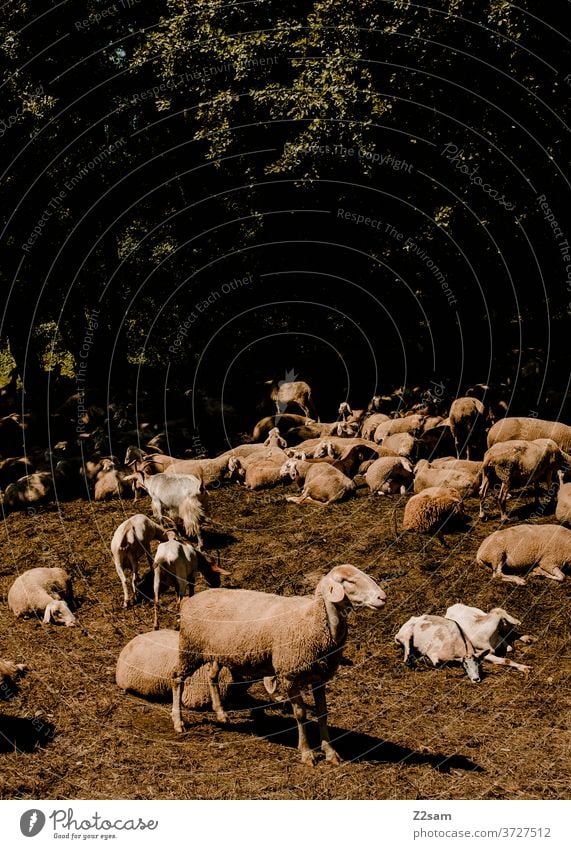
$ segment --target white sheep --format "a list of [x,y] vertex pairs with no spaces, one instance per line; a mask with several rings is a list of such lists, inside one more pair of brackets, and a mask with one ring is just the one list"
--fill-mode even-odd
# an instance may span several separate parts
[[477,684],[481,679],[480,668],[475,648],[457,623],[451,619],[426,614],[418,617],[411,617],[400,629],[395,637],[395,641],[404,647],[404,662],[409,666],[413,667],[418,656],[427,657],[435,667],[445,663],[458,662],[462,665],[471,681]]
[[563,524],[571,525],[571,483],[564,484],[561,484],[558,491],[555,515],[557,520]]
[[374,461],[367,469],[365,475],[366,482],[372,494],[382,495],[389,494],[404,493],[413,480],[413,468],[408,458],[398,457],[382,457]]
[[275,427],[270,430],[266,439],[263,446],[271,450],[275,448],[282,449],[286,448],[287,444],[286,440],[281,437],[279,427]]
[[571,530],[555,524],[534,525],[530,524],[521,524],[494,532],[483,541],[478,550],[476,557],[477,564],[493,568],[493,577],[524,586],[526,582],[521,576],[505,573],[505,568],[515,571],[529,571],[533,575],[538,575],[558,581],[563,581],[565,577],[562,569],[571,564]]
[[[146,559],[150,569],[153,564],[153,557],[150,550],[150,543],[154,540],[161,542],[166,541],[167,533],[162,527],[143,514],[137,514],[125,520],[118,526],[113,535],[110,547],[115,567],[123,588],[124,600],[123,605],[126,609],[134,600],[136,592],[136,582],[138,578],[138,562],[143,555]],[[132,591],[131,595],[125,573],[125,566],[130,566],[132,575],[131,579]]]
[[522,672],[526,673],[530,671],[531,667],[516,662],[501,655],[495,654],[498,650],[505,652],[512,651],[512,644],[517,640],[526,643],[534,642],[535,638],[530,635],[521,635],[514,630],[514,626],[518,626],[522,623],[501,608],[493,608],[487,613],[480,609],[459,603],[449,606],[445,614],[445,618],[454,620],[471,642],[480,660],[485,660],[498,665],[510,666]]
[[291,404],[295,404],[302,409],[303,413],[307,417],[317,418],[311,396],[311,388],[306,382],[300,381],[289,382],[273,380],[269,380],[265,383],[271,387],[270,394],[271,400],[275,402],[277,414],[279,415],[285,412],[286,407]]
[[427,534],[434,534],[439,541],[444,545],[443,530],[446,524],[455,517],[463,518],[462,497],[455,489],[440,487],[430,487],[411,497],[407,502],[405,506],[403,521],[403,530],[406,531]]
[[527,417],[506,417],[496,422],[489,431],[487,439],[488,448],[500,442],[516,440],[524,440],[533,441],[537,439],[550,439],[556,442],[562,451],[571,453],[571,426],[558,422]]
[[7,701],[11,700],[18,692],[18,679],[24,675],[28,668],[23,664],[19,664],[0,658],[0,700]]
[[163,513],[167,513],[173,520],[181,519],[187,536],[196,536],[199,548],[203,548],[203,541],[201,527],[206,518],[208,501],[205,489],[201,481],[193,475],[169,475],[165,473],[160,473],[152,476],[145,473],[135,472],[138,485],[146,490],[151,497],[153,514],[159,521],[163,521]]
[[347,637],[346,616],[351,609],[367,608],[377,610],[384,606],[386,595],[373,579],[351,565],[343,565],[334,568],[319,581],[313,596],[282,596],[242,589],[207,590],[181,602],[180,653],[177,675],[173,680],[173,723],[176,732],[182,732],[181,699],[184,681],[203,663],[211,663],[210,691],[213,708],[219,722],[227,722],[228,718],[222,706],[217,686],[217,677],[220,667],[227,666],[232,674],[248,680],[266,678],[266,687],[271,690],[283,686],[292,705],[298,728],[298,745],[303,763],[314,764],[314,757],[306,736],[306,711],[301,691],[312,686],[321,739],[321,747],[327,761],[338,765],[339,757],[329,741],[325,686],[338,667]]
[[183,543],[175,539],[173,532],[169,531],[169,540],[159,544],[153,561],[154,577],[153,587],[154,593],[154,629],[159,630],[159,600],[161,579],[168,584],[174,586],[179,605],[182,598],[186,595],[193,596],[197,573],[201,572],[209,587],[216,588],[220,586],[220,575],[227,575],[231,574],[213,561],[209,561],[204,554],[187,543]]
[[9,607],[16,617],[43,616],[43,624],[47,624],[51,621],[57,624],[62,623],[69,627],[76,625],[76,619],[67,605],[73,603],[73,593],[71,579],[67,572],[60,568],[37,567],[22,573],[14,582],[9,589],[7,598]]
[[449,422],[455,445],[458,459],[465,450],[466,459],[470,460],[470,450],[474,443],[477,443],[480,432],[483,428],[484,418],[487,413],[482,402],[476,398],[467,396],[455,399],[450,407]]
[[416,439],[409,433],[399,433],[391,434],[383,439],[382,444],[382,448],[386,451],[390,451],[399,456],[411,458],[416,448]]
[[475,463],[477,469],[470,471],[452,466],[434,466],[426,460],[421,460],[414,466],[414,492],[418,493],[430,487],[438,486],[456,489],[460,493],[465,496],[477,495],[481,482],[481,464]]
[[[172,695],[172,680],[177,668],[179,656],[179,631],[162,629],[136,635],[122,650],[117,661],[115,677],[117,686],[126,691],[150,700],[165,700]],[[202,708],[211,707],[208,664],[197,669],[185,683],[182,696],[183,707],[194,710]],[[222,702],[226,700],[229,688],[233,681],[230,671],[224,666],[220,671],[219,682]]]
[[571,462],[571,457],[560,449],[553,440],[540,438],[532,441],[522,440],[513,440],[496,443],[484,455],[482,470],[482,484],[480,490],[480,518],[486,518],[484,507],[486,495],[490,484],[500,485],[497,496],[502,521],[507,520],[506,503],[510,493],[514,489],[535,483],[535,504],[539,502],[539,483],[545,480],[550,489],[553,475]]
[[325,462],[310,463],[309,461],[295,460],[288,460],[281,469],[282,477],[288,476],[293,480],[304,481],[302,492],[299,496],[288,496],[286,500],[292,503],[301,504],[308,503],[320,506],[324,506],[340,500],[355,492],[356,488],[355,483],[348,477],[330,464]]

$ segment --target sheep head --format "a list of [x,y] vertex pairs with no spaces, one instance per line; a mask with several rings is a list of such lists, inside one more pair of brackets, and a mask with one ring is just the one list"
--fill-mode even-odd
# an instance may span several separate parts
[[325,600],[336,605],[349,606],[354,609],[366,608],[377,610],[384,606],[386,599],[386,595],[373,579],[357,568],[349,564],[344,564],[333,569],[320,581],[316,589],[316,594],[322,594]]
[[66,602],[61,600],[54,600],[46,605],[43,621],[43,624],[49,624],[51,620],[56,624],[63,624],[68,627],[73,627],[76,623],[75,617],[71,612]]

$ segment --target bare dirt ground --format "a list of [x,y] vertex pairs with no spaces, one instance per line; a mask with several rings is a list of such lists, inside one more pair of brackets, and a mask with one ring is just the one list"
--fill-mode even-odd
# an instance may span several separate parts
[[[150,511],[150,500],[96,503],[76,501],[39,508],[36,514],[13,513],[0,528],[4,554],[0,571],[0,656],[30,665],[17,699],[0,707],[0,798],[333,799],[465,799],[568,798],[571,784],[570,677],[571,580],[561,584],[532,576],[525,588],[490,580],[490,574],[473,563],[480,540],[499,527],[497,509],[486,525],[473,518],[472,529],[449,536],[448,552],[435,541],[409,535],[395,541],[393,513],[400,526],[405,499],[372,497],[361,488],[356,499],[320,510],[285,503],[282,489],[253,494],[234,486],[211,493],[213,523],[206,538],[206,547],[221,549],[222,564],[233,571],[223,584],[288,594],[312,592],[318,578],[336,564],[350,562],[373,575],[388,593],[384,611],[351,616],[345,663],[328,686],[331,735],[344,763],[336,768],[322,762],[312,769],[300,763],[293,719],[283,706],[232,712],[230,726],[219,726],[211,713],[186,713],[188,731],[181,737],[172,732],[169,704],[148,703],[119,691],[113,679],[118,652],[135,634],[152,629],[152,606],[144,602],[126,612],[108,547],[114,529],[128,514]],[[421,612],[442,613],[457,600],[481,607],[501,606],[523,620],[524,630],[540,637],[529,647],[516,643],[515,658],[534,667],[529,675],[486,664],[486,678],[478,685],[470,683],[461,668],[408,670],[393,637],[403,621]],[[39,565],[64,566],[73,574],[79,618],[87,632],[14,619],[6,604],[7,589],[19,571]],[[161,627],[176,627],[176,604],[171,590],[162,613]],[[509,502],[516,521],[530,515],[529,499]],[[264,691],[253,685],[251,695],[265,705]],[[476,501],[467,503],[470,516],[477,517]]]

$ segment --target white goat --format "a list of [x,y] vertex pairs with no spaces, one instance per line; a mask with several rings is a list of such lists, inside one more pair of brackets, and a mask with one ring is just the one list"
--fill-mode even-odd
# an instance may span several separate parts
[[201,525],[205,519],[208,501],[207,496],[203,483],[197,477],[190,475],[169,475],[165,473],[160,473],[152,476],[145,473],[137,472],[136,477],[138,485],[146,490],[151,497],[153,514],[159,521],[163,521],[163,513],[167,513],[173,520],[182,519],[186,536],[196,536],[199,548],[203,547]]
[[[143,514],[137,514],[122,522],[115,531],[111,541],[111,551],[115,567],[123,588],[124,600],[123,605],[126,609],[134,599],[136,592],[136,582],[138,578],[138,561],[144,554],[151,569],[153,564],[153,558],[149,548],[152,540],[166,541],[167,537],[165,530]],[[132,576],[131,580],[132,588],[132,597],[129,591],[129,586],[124,572],[126,565],[131,568]]]
[[188,595],[192,598],[198,571],[203,575],[209,587],[216,588],[220,586],[220,575],[230,575],[228,571],[221,569],[220,565],[207,559],[204,554],[187,543],[183,543],[174,539],[174,532],[168,531],[169,540],[160,544],[157,549],[153,563],[154,573],[154,629],[159,630],[159,600],[161,579],[174,586],[179,604],[183,596]]
[[512,651],[511,644],[516,640],[526,643],[535,642],[535,638],[530,635],[519,635],[513,628],[521,624],[520,620],[516,619],[501,608],[494,608],[487,613],[480,609],[457,603],[448,608],[445,614],[446,618],[454,620],[471,642],[480,659],[499,665],[511,666],[522,672],[527,673],[532,668],[496,654],[496,650]]

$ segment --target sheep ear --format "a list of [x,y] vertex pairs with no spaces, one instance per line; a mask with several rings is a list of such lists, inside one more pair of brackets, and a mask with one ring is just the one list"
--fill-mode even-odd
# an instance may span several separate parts
[[222,568],[216,563],[214,561],[210,561],[210,567],[212,570],[214,572],[227,576],[231,575],[231,572]]
[[45,609],[43,620],[43,624],[49,624],[51,619],[51,611],[52,607],[51,604],[48,604]]
[[327,594],[330,601],[334,603],[338,603],[342,601],[345,595],[345,591],[341,583],[332,579],[328,586],[327,590]]

